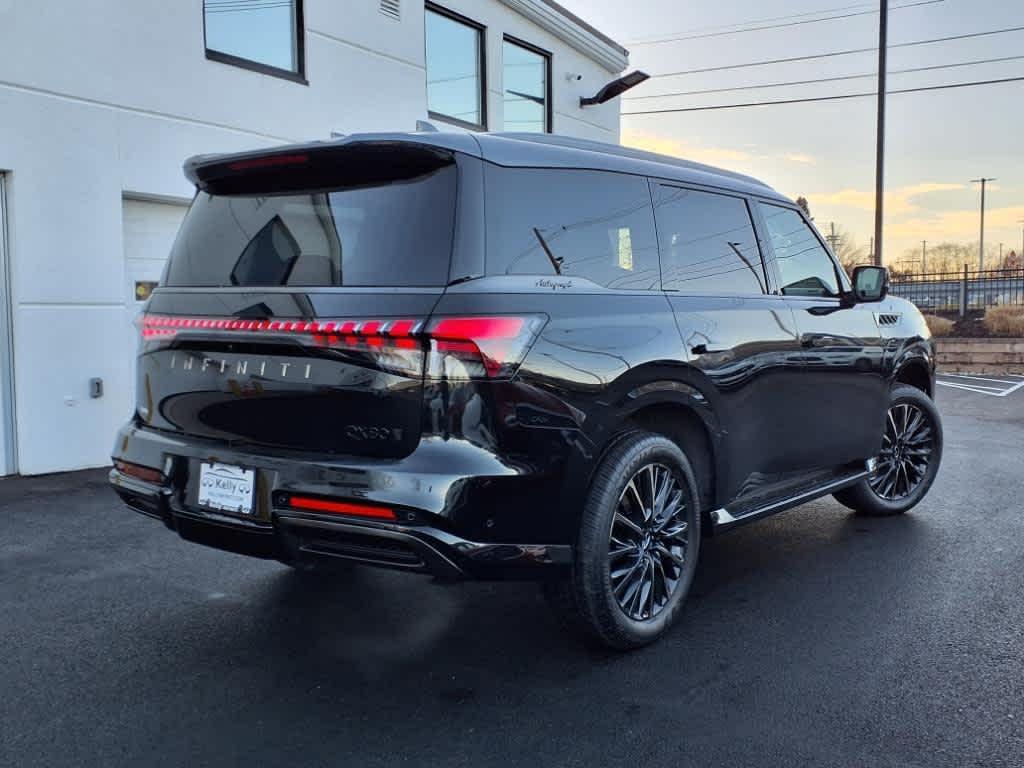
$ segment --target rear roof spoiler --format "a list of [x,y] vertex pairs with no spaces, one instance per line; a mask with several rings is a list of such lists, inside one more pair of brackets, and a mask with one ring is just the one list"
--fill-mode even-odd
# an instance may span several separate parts
[[184,163],[183,169],[186,176],[198,189],[213,194],[263,194],[370,186],[425,175],[454,162],[454,152],[450,149],[419,141],[382,139],[300,144],[230,154],[193,156]]

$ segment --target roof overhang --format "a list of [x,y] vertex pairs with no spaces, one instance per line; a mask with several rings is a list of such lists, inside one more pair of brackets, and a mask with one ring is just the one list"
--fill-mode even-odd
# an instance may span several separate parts
[[557,37],[580,52],[598,63],[610,72],[617,74],[625,69],[628,64],[628,51],[623,47],[576,16],[552,0],[501,0],[502,3]]

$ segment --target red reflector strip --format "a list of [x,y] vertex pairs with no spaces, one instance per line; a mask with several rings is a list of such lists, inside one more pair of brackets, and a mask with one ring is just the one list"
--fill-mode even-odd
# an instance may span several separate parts
[[292,496],[289,501],[289,505],[293,508],[319,512],[357,516],[377,519],[396,520],[396,516],[392,508],[354,502],[333,501],[311,497],[299,496]]
[[114,464],[117,471],[144,481],[157,484],[163,483],[163,475],[161,471],[135,464],[118,460]]

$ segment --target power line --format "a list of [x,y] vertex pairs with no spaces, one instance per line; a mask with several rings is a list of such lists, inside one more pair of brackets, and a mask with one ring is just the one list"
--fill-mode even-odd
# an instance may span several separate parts
[[[760,66],[803,61],[877,51],[876,46],[862,48],[850,49],[809,55],[718,66],[671,72],[652,75],[650,79],[709,72],[737,69]],[[964,34],[931,39],[890,44],[889,49],[915,46],[1015,32],[1024,30],[1024,26],[1017,26],[982,32]]]
[[[860,74],[803,80],[770,83],[722,88],[696,90],[636,96],[624,96],[622,100],[642,100],[680,96],[699,95],[768,88],[772,88],[860,79],[875,77],[876,72]],[[1018,60],[1024,59],[1024,55],[1015,55],[1002,57],[919,67],[890,70],[888,74],[902,74],[928,71]]]
[[[872,91],[862,93],[844,94],[816,97],[707,106],[635,111],[620,113],[624,116],[691,112],[764,106],[819,102],[869,97],[876,97],[878,92]],[[887,94],[899,94],[941,90],[977,86],[999,84],[1024,81],[1024,76],[1015,77],[911,88],[888,90]]]
[[[794,21],[769,25],[748,27],[729,31],[723,31],[632,41],[629,45],[651,45],[717,37],[742,33],[792,27],[828,21],[877,14],[879,10],[875,9]],[[916,2],[912,2],[897,6],[893,6],[892,10],[902,9],[933,4],[945,1],[943,0],[920,0]]]
[[[685,32],[685,34],[711,31],[724,30],[751,24],[759,24],[806,17],[852,10],[859,10],[874,6],[869,3],[860,3],[849,5],[822,9],[778,16],[755,19],[729,24],[712,25],[694,28]],[[628,45],[642,43],[650,38],[639,38],[635,40],[622,41]]]

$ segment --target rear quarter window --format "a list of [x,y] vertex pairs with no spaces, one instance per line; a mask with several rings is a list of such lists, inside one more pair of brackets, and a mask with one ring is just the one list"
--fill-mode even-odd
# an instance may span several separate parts
[[279,286],[439,286],[447,284],[453,237],[457,171],[454,163],[418,176],[352,188],[313,192],[261,195],[213,195],[200,191],[186,217],[171,252],[165,284],[172,287]]
[[487,274],[492,275],[557,275],[585,278],[608,288],[652,290],[659,288],[660,275],[653,213],[647,179],[626,174],[572,169],[510,169],[488,164],[485,178],[487,202]]

